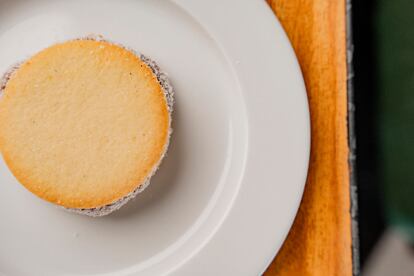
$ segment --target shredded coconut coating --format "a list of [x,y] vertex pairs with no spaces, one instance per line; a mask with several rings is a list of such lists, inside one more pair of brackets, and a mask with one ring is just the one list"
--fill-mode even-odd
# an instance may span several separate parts
[[1,79],[0,80],[0,96],[2,95],[4,90],[5,90],[7,83],[10,79],[14,72],[20,67],[21,63],[17,63],[9,68],[3,75]]

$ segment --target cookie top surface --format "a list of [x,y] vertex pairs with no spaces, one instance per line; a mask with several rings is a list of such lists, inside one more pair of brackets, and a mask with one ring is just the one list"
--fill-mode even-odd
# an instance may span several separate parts
[[0,101],[0,149],[6,163],[16,178],[29,190],[43,199],[68,208],[94,208],[113,203],[133,191],[149,177],[160,161],[168,145],[170,121],[170,116],[164,93],[156,77],[148,66],[133,53],[119,46],[104,41],[76,40],[54,45],[40,52],[19,66],[8,81]]

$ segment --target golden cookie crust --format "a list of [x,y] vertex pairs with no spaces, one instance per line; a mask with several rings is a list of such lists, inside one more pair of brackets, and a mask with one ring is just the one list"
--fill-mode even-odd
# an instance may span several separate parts
[[94,208],[110,204],[132,192],[146,180],[159,163],[168,145],[170,122],[170,117],[166,99],[159,82],[149,67],[135,54],[121,47],[105,41],[83,40],[76,40],[54,45],[40,52],[19,66],[8,81],[0,102],[0,149],[6,163],[19,182],[36,195],[50,202],[69,208]]

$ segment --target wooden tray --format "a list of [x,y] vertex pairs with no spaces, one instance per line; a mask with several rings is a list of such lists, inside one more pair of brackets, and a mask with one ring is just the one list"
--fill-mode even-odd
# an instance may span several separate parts
[[267,0],[270,6],[278,17],[291,40],[303,72],[308,94],[311,116],[312,143],[309,174],[302,203],[291,231],[281,250],[264,275],[268,276],[285,275],[300,276],[313,275],[321,276],[328,275],[353,275],[352,250],[352,224],[350,208],[350,175],[347,114],[348,106],[347,90],[346,31],[346,0]]

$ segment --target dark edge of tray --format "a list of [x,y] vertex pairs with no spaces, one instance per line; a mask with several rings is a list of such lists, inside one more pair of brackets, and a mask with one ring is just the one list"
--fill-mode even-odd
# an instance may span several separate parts
[[350,214],[351,212],[352,252],[353,274],[355,276],[360,275],[359,246],[358,215],[358,201],[357,190],[356,167],[356,148],[355,117],[354,87],[353,82],[354,73],[353,66],[353,58],[354,48],[352,34],[353,36],[352,27],[352,5],[351,0],[346,0],[346,38],[347,78],[347,88],[348,110],[348,114],[347,118],[348,124],[348,135],[349,155],[348,159],[350,171],[350,200],[351,205]]

